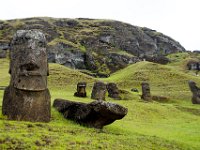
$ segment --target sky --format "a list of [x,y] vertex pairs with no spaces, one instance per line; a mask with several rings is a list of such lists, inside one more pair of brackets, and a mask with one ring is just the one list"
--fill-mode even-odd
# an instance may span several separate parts
[[0,16],[0,20],[14,19],[18,18],[37,17],[44,17],[67,18],[84,18],[105,19],[109,19],[121,21],[132,24],[137,26],[146,27],[156,30],[165,34],[169,36],[179,42],[184,47],[188,50],[200,50],[200,0],[2,0],[1,3]]

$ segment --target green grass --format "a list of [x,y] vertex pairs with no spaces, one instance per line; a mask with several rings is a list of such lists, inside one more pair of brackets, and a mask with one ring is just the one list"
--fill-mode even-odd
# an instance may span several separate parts
[[[175,69],[171,66],[167,66],[159,65],[147,62],[141,62],[130,66],[114,74],[109,78],[102,81],[109,82],[116,82],[119,86],[119,87],[129,91],[131,87],[137,87],[139,90],[141,81],[145,80],[150,82],[153,93],[161,95],[164,88],[172,92],[170,96],[170,103],[163,103],[153,102],[147,103],[140,100],[139,95],[131,92],[133,99],[117,101],[110,98],[106,97],[107,101],[118,103],[128,108],[128,113],[126,117],[107,126],[102,130],[84,127],[77,124],[72,121],[64,119],[53,107],[51,112],[52,112],[51,122],[47,123],[36,123],[20,121],[9,121],[0,113],[0,149],[50,149],[55,150],[64,149],[83,149],[87,150],[102,149],[112,150],[114,149],[121,150],[138,149],[143,150],[156,149],[167,150],[171,149],[196,150],[200,149],[200,105],[191,105],[189,97],[191,95],[187,86],[187,79],[193,79],[199,83],[200,80],[196,77],[184,73]],[[62,98],[70,100],[85,102],[91,102],[90,95],[93,84],[95,80],[98,80],[83,74],[75,70],[70,69],[57,64],[50,64],[50,75],[48,78],[48,86],[50,90],[52,103],[55,98]],[[9,61],[6,59],[0,59],[0,85],[8,85],[9,81],[8,68]],[[76,90],[76,84],[80,81],[86,81],[88,98],[76,98],[73,95]],[[187,99],[174,99],[178,95],[182,98],[184,97],[181,92],[182,90],[187,91]],[[1,111],[3,91],[0,91],[0,111]],[[176,90],[180,90],[180,95],[176,93]]]

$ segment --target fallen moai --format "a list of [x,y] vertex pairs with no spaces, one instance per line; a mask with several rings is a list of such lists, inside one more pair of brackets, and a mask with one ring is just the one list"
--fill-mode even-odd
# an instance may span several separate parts
[[53,105],[59,112],[63,114],[66,119],[70,119],[76,121],[77,123],[85,125],[89,127],[99,128],[103,128],[103,126],[113,123],[116,120],[122,119],[127,113],[128,111],[128,109],[120,105],[108,102],[102,101],[94,101],[90,103],[86,104],[86,103],[75,102],[67,100],[59,99],[55,99]]

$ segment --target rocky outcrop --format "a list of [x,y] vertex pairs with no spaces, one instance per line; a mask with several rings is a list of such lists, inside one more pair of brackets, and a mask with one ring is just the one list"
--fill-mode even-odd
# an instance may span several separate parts
[[28,19],[14,20],[9,20],[4,22],[0,22],[0,40],[10,40],[14,32],[18,29],[38,29],[44,32],[48,43],[48,58],[49,62],[55,62],[72,68],[89,70],[93,73],[107,75],[125,67],[129,64],[137,62],[146,58],[152,58],[148,60],[158,63],[166,63],[167,59],[163,56],[173,53],[186,51],[178,42],[163,34],[145,27],[139,27],[117,21],[107,20],[77,19],[65,19],[43,18],[26,18]]
[[74,47],[64,43],[59,43],[57,44],[52,46],[48,46],[48,62],[58,63],[59,64],[64,65],[71,68],[76,69],[86,69],[85,62],[85,53],[81,52],[79,49],[75,48]]
[[100,128],[100,129],[104,127],[104,126],[112,123],[116,120],[122,119],[127,113],[128,111],[128,109],[123,107],[123,106],[113,103],[101,101],[95,101],[87,104],[85,103],[76,102],[60,99],[55,99],[53,105],[59,112],[63,114],[66,119],[70,119],[75,121],[80,124],[85,125],[89,127]]

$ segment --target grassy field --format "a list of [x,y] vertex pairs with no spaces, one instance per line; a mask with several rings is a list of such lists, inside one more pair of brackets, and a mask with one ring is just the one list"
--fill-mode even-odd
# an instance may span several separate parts
[[[147,62],[140,62],[117,72],[106,79],[96,79],[83,74],[77,71],[55,64],[50,64],[50,75],[48,78],[48,86],[50,90],[52,103],[55,98],[62,98],[70,100],[85,102],[91,102],[90,95],[94,81],[99,80],[106,82],[116,82],[120,88],[129,92],[129,99],[119,101],[106,97],[107,101],[118,103],[128,108],[128,115],[121,120],[117,121],[110,125],[106,126],[101,130],[81,126],[69,120],[64,119],[53,107],[52,109],[51,123],[36,123],[19,121],[10,121],[0,113],[0,149],[23,149],[27,150],[31,149],[42,150],[76,149],[87,150],[102,149],[111,150],[115,149],[120,150],[130,150],[134,149],[145,150],[153,149],[158,150],[200,150],[200,105],[195,105],[191,104],[191,94],[187,84],[188,80],[195,80],[200,86],[200,81],[199,77],[193,75],[185,72],[181,69],[177,69],[179,65],[174,66],[169,64],[165,66]],[[147,103],[140,100],[140,96],[141,92],[137,93],[131,92],[131,88],[136,88],[141,91],[140,85],[142,81],[149,81],[151,88],[152,95],[159,95],[166,96],[170,99],[167,103],[151,102]],[[9,76],[8,71],[9,61],[6,59],[0,59],[0,86],[7,86],[9,83]],[[72,96],[76,90],[76,84],[80,81],[87,81],[88,98],[79,98]],[[0,89],[0,112],[2,108],[2,103],[3,91]]]

